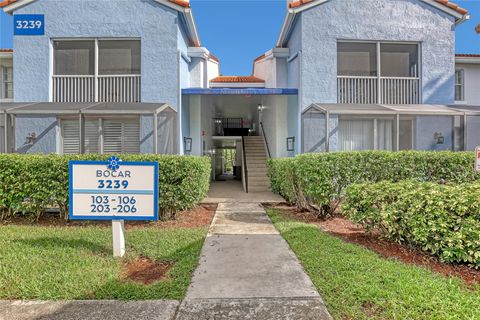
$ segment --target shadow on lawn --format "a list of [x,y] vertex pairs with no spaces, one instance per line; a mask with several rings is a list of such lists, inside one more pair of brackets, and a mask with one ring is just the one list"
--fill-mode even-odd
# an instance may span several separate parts
[[82,239],[67,239],[60,237],[41,237],[43,238],[27,239],[23,239],[13,240],[13,242],[22,245],[26,245],[31,247],[38,248],[46,249],[53,248],[57,249],[62,248],[66,248],[76,250],[86,250],[90,251],[95,254],[106,255],[112,255],[112,249],[90,241]]

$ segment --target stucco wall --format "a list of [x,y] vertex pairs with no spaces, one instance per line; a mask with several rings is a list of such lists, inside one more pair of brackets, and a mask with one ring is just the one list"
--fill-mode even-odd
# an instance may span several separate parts
[[[417,150],[434,150],[438,151],[449,150],[453,150],[453,120],[451,116],[416,116],[415,131],[415,144],[414,148]],[[434,139],[434,133],[441,133],[444,138],[444,144],[437,144]]]
[[[429,5],[417,0],[362,0],[360,5],[358,0],[332,0],[323,4],[304,11],[296,28],[300,27],[302,32],[293,31],[289,46],[297,46],[300,36],[302,55],[302,79],[301,102],[303,110],[315,102],[333,103],[337,101],[337,87],[336,83],[337,69],[337,40],[351,40],[415,41],[421,43],[422,84],[423,103],[452,104],[454,99],[454,18]],[[295,83],[295,74],[289,72],[289,84]],[[292,55],[297,51],[291,48]]]
[[109,38],[116,37],[137,38],[141,39],[142,97],[142,102],[165,102],[177,107],[177,48],[179,42],[178,27],[178,13],[172,9],[163,6],[152,0],[103,0],[95,1],[73,0],[40,0],[17,10],[14,14],[45,14],[45,36],[24,37],[20,36],[14,36],[15,57],[14,61],[15,91],[15,100],[19,102],[30,101],[49,101],[51,72],[50,68],[51,38],[92,37],[100,37]]
[[[33,117],[17,116],[15,120],[15,153],[57,153],[57,118],[46,116],[48,117],[37,116]],[[27,137],[32,135],[31,134],[35,135],[36,139],[30,143],[27,143]]]

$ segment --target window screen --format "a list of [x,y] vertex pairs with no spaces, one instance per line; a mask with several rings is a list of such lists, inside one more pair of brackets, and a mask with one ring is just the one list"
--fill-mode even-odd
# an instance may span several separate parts
[[377,76],[377,64],[376,43],[355,43],[339,42],[337,45],[337,61],[338,75],[343,76]]
[[54,41],[54,75],[94,75],[95,43],[93,40],[83,40],[81,41]]
[[418,45],[414,44],[381,44],[380,48],[381,76],[388,77],[419,77],[419,62]]
[[141,67],[140,66],[141,61],[140,54],[140,41],[136,40],[99,40],[99,75],[121,75],[140,74]]

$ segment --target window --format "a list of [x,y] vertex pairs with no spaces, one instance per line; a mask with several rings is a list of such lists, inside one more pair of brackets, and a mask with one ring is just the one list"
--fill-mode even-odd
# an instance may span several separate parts
[[464,101],[465,97],[464,96],[464,70],[462,69],[460,70],[456,70],[455,73],[455,101]]
[[95,41],[54,41],[54,75],[94,75],[95,59]]
[[381,43],[380,48],[381,76],[386,77],[419,77],[419,72],[418,45],[414,44],[385,44]]
[[343,104],[421,104],[420,55],[420,47],[418,43],[363,42],[354,42],[338,41],[337,46],[337,102]]
[[115,102],[134,103],[141,102],[141,40],[94,39],[89,40],[57,40],[53,42],[54,53],[52,90],[53,88],[53,102]]
[[0,85],[1,83],[0,92],[0,99],[13,99],[13,68],[11,67],[0,67]]
[[338,146],[340,151],[382,150],[393,150],[393,120],[389,119],[373,119],[369,118],[361,119],[341,118],[339,121]]
[[110,40],[106,41],[99,41],[99,75],[121,75],[140,74],[140,41],[115,41]]
[[377,51],[375,43],[357,43],[339,42],[338,45],[337,59],[338,75],[347,76],[377,76]]
[[[99,118],[85,119],[85,153],[140,153],[140,124],[138,118],[125,118],[121,119]],[[61,126],[62,148],[62,154],[78,154],[80,151],[80,140],[79,119],[60,119]]]

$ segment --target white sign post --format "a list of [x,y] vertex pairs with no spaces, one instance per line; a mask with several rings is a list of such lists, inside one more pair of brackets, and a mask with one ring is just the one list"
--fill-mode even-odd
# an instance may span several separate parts
[[480,172],[480,146],[478,147],[476,147],[475,154],[475,170],[476,172]]
[[69,219],[74,220],[112,220],[113,252],[115,257],[122,257],[125,253],[125,235],[124,220],[158,220],[158,162],[124,162],[114,156],[107,161],[69,161],[69,193],[70,197],[69,210]]

